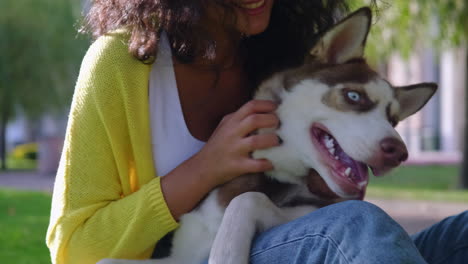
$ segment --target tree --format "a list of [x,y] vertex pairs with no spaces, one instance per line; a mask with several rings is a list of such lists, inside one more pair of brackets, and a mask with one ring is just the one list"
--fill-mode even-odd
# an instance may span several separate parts
[[17,0],[13,1],[0,1],[0,49],[2,53],[0,60],[0,145],[1,169],[6,169],[5,154],[6,123],[14,118],[19,108],[29,118],[34,119],[39,117],[46,112],[61,110],[69,105],[73,87],[78,71],[79,63],[83,55],[88,42],[85,38],[79,38],[75,27],[76,19],[80,12],[79,1],[67,0]]
[[[468,189],[468,101],[468,71],[467,69],[465,83],[466,83],[465,96],[465,121],[464,142],[464,152],[462,166],[459,185],[461,189]],[[466,63],[468,66],[468,49],[467,47],[467,52]]]
[[[422,40],[439,49],[464,45],[468,50],[468,2],[465,0],[436,0],[432,1],[420,0],[396,0],[392,1],[352,0],[352,7],[356,8],[365,5],[371,4],[378,10],[370,38],[367,52],[373,61],[385,60],[393,52],[397,51],[404,57],[408,57],[411,52],[417,47],[423,45]],[[465,103],[465,132],[464,152],[460,177],[460,187],[468,190],[468,103]],[[466,95],[468,100],[468,75],[467,80]]]

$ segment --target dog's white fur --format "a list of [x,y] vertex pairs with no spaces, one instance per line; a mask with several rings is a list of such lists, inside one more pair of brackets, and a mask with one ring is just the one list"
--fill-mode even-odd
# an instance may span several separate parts
[[[310,140],[310,133],[309,128],[312,123],[318,121],[329,129],[331,133],[346,153],[351,153],[354,160],[366,161],[372,158],[378,151],[379,142],[386,137],[393,137],[401,140],[400,136],[386,119],[385,105],[392,103],[398,108],[398,104],[391,92],[392,88],[385,82],[378,80],[364,85],[365,91],[379,91],[379,95],[373,98],[378,98],[380,105],[371,112],[364,115],[359,113],[337,111],[321,103],[321,99],[326,92],[330,90],[328,86],[316,80],[306,80],[294,87],[294,92],[288,92],[284,91],[281,97],[283,100],[277,112],[283,126],[276,133],[282,138],[288,138],[288,144],[272,149],[256,151],[254,155],[258,158],[265,158],[274,162],[276,169],[268,173],[268,175],[281,181],[293,183],[300,183],[298,176],[306,175],[309,168],[315,168],[320,175],[329,175],[328,168],[322,163],[318,153]],[[341,190],[330,177],[324,177],[325,181],[335,193],[345,198],[352,198]],[[363,133],[363,127],[372,127],[372,133]],[[312,111],[302,106],[310,104],[314,106]],[[330,89],[342,89],[344,85],[340,84]],[[325,116],[327,120],[319,120]],[[372,93],[367,94],[372,98]],[[298,118],[302,122],[297,122]]]
[[[373,109],[366,112],[340,111],[323,103],[324,95],[331,91],[340,91],[346,87],[353,87],[354,83],[339,83],[333,86],[314,78],[306,78],[297,82],[291,89],[284,89],[284,72],[275,75],[260,86],[255,98],[276,101],[279,97],[281,102],[276,112],[283,125],[275,132],[285,141],[281,146],[264,150],[259,150],[254,153],[254,158],[266,158],[274,164],[275,170],[268,172],[267,175],[281,182],[296,184],[296,188],[290,196],[315,197],[308,190],[303,177],[312,167],[318,172],[332,191],[341,197],[347,199],[356,198],[356,194],[344,191],[331,175],[331,171],[324,161],[311,139],[311,124],[318,123],[327,128],[345,152],[355,160],[369,164],[380,150],[380,142],[385,138],[401,139],[388,120],[389,113],[396,116],[401,120],[419,110],[435,92],[434,85],[422,84],[414,89],[401,89],[397,92],[384,80],[379,77],[360,85],[360,89],[364,90],[370,100],[377,103]],[[311,212],[318,207],[312,205],[281,207],[271,201],[265,194],[256,192],[247,192],[235,197],[225,209],[218,201],[219,190],[215,189],[195,210],[181,217],[180,228],[175,233],[171,257],[165,259],[136,261],[109,259],[102,260],[98,264],[177,264],[200,263],[208,257],[210,264],[248,264],[250,243],[255,233],[286,222]],[[364,44],[369,30],[371,17],[369,9],[361,9],[334,27],[321,38],[311,52],[315,59],[325,63],[342,64],[354,58],[363,58]],[[346,44],[340,42],[336,52],[330,53],[331,47],[336,48],[336,38],[343,40],[343,33]],[[271,132],[271,129],[263,129],[259,133]],[[361,187],[365,188],[367,182],[363,182]],[[362,132],[371,127],[368,133]]]

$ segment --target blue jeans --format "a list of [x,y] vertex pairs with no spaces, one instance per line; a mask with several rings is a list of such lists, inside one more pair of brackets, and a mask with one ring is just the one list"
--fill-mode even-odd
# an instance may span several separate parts
[[378,263],[383,264],[421,263],[442,264],[446,263],[457,264],[468,263],[468,211],[456,216],[448,218],[428,229],[417,234],[411,238],[396,222],[377,206],[363,201],[347,201],[322,208],[310,214],[283,225],[278,226],[257,235],[253,243],[250,260],[252,264],[313,264],[317,263],[352,264]]

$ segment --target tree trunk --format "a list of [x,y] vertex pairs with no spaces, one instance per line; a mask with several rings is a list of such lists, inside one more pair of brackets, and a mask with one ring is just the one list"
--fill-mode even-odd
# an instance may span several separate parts
[[464,150],[462,162],[462,167],[460,176],[460,180],[459,184],[460,188],[464,189],[468,189],[468,101],[468,48],[467,46],[466,68],[465,75],[466,75],[465,88],[465,106],[464,104],[465,112],[465,116],[464,143]]
[[[1,110],[0,123],[0,170],[5,170],[7,169],[6,160],[6,136],[7,116],[8,116],[7,109],[3,109]],[[5,103],[5,108],[7,108],[6,104]]]

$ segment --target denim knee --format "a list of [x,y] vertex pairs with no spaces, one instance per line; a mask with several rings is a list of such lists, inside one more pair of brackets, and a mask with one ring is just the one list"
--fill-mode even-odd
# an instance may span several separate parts
[[294,226],[290,232],[290,236],[295,238],[307,236],[321,235],[340,244],[344,241],[354,241],[357,239],[361,239],[365,241],[370,241],[380,236],[385,237],[382,239],[410,240],[410,238],[400,225],[393,220],[390,216],[381,209],[375,205],[364,201],[350,200],[325,207],[311,213],[292,222],[290,225]]
[[[349,228],[349,226],[358,226],[363,224],[367,224],[366,228],[369,228],[368,224],[381,225],[398,225],[387,213],[377,206],[371,203],[364,201],[354,200],[350,200],[331,205],[322,209],[328,210],[327,214],[328,214],[331,219],[338,221],[343,228]],[[314,217],[312,213],[309,217]]]
[[[279,226],[259,235],[254,244],[252,252],[256,257],[278,249],[287,247],[301,255],[306,253],[312,257],[322,254],[321,260],[325,254],[327,259],[332,259],[336,260],[328,263],[425,263],[406,232],[389,216],[378,207],[370,203],[362,201],[347,201],[325,207],[284,225]],[[292,263],[326,263],[319,261],[311,262],[290,262]]]
[[357,200],[350,200],[348,201],[341,202],[329,206],[329,208],[341,213],[346,212],[346,215],[350,217],[363,217],[374,218],[389,217],[382,209],[375,205],[371,203],[365,201]]

